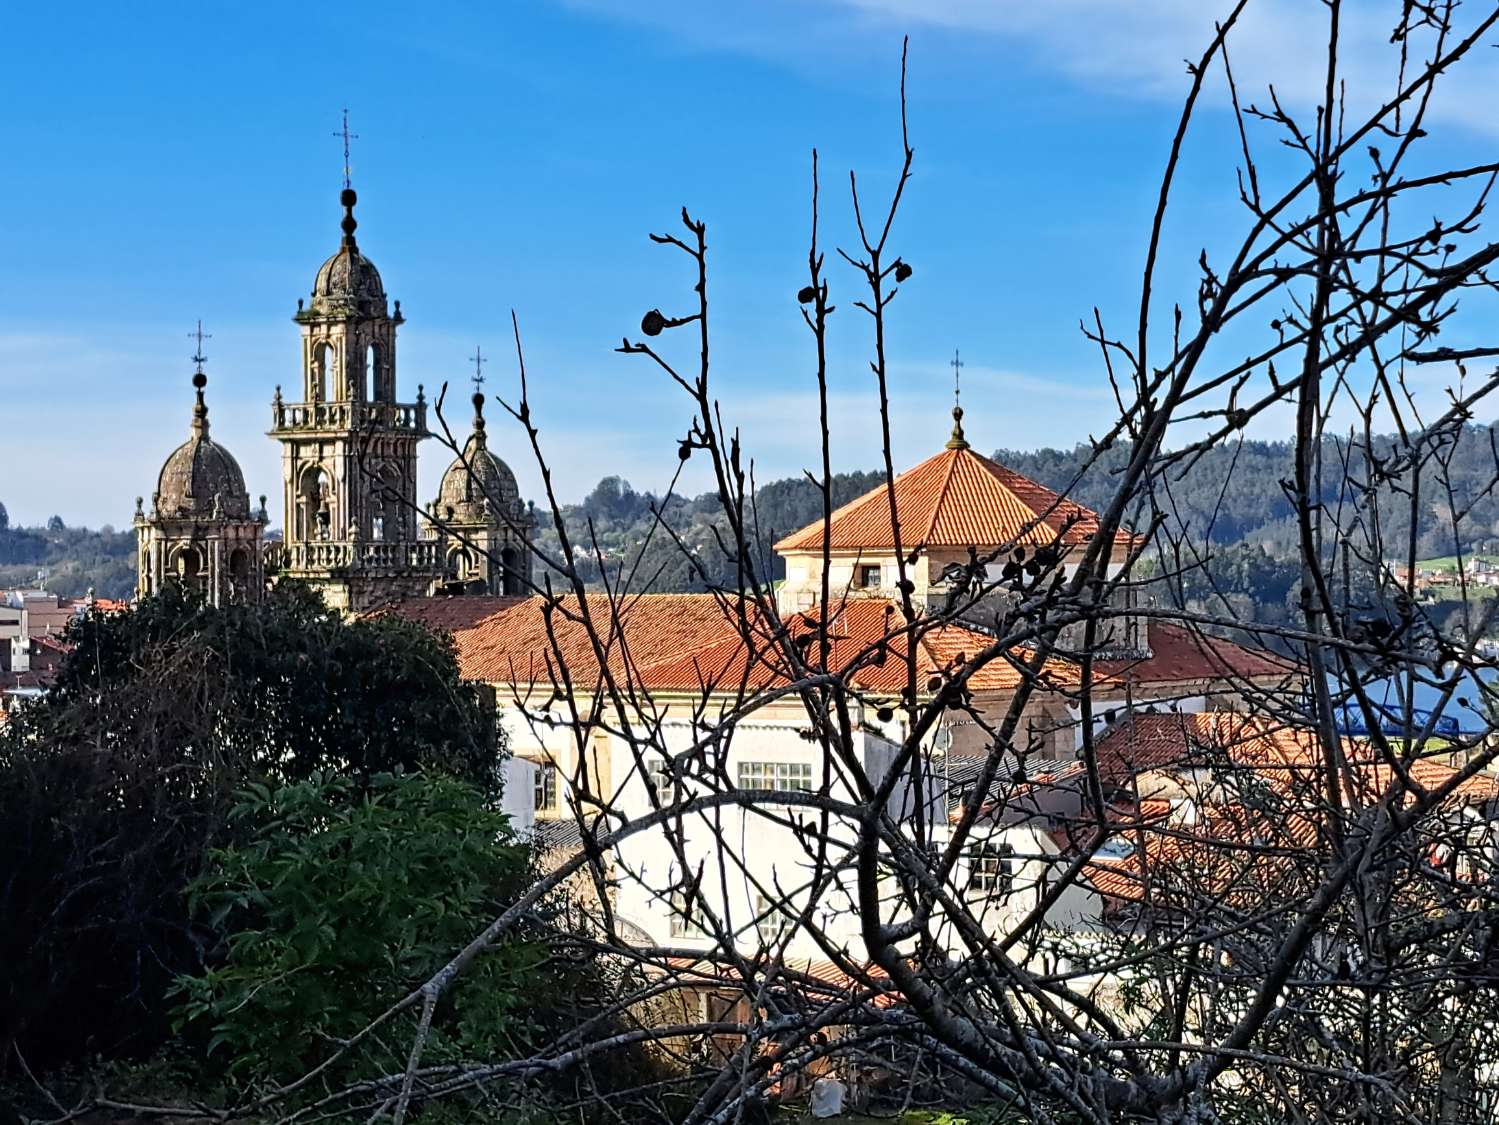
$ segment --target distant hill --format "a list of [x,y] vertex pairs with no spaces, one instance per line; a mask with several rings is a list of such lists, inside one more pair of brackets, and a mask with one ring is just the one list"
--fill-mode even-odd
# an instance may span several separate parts
[[[1186,472],[1173,471],[1160,486],[1157,502],[1171,514],[1170,526],[1209,548],[1208,572],[1188,574],[1179,592],[1156,587],[1155,598],[1222,613],[1224,597],[1240,622],[1286,623],[1296,615],[1299,574],[1294,516],[1283,484],[1294,474],[1291,443],[1247,441],[1210,450]],[[620,477],[607,477],[582,503],[564,507],[564,518],[585,579],[595,585],[603,578],[593,550],[601,550],[612,581],[629,574],[631,590],[692,591],[711,585],[734,587],[734,568],[719,545],[723,519],[716,494],[663,501],[649,493],[637,493]],[[1465,507],[1463,552],[1499,549],[1499,498],[1489,488],[1497,469],[1491,427],[1469,425],[1442,444],[1457,505]],[[1096,510],[1109,504],[1117,485],[1117,471],[1127,462],[1128,447],[1115,447],[1090,466],[1090,446],[1070,449],[997,450],[994,459]],[[770,547],[776,539],[821,517],[819,490],[805,478],[789,478],[762,485],[756,497],[757,551],[773,579],[785,576]],[[1453,529],[1441,502],[1420,504],[1417,516],[1417,557],[1437,557],[1454,552]],[[1403,543],[1410,529],[1409,504],[1390,502],[1407,494],[1411,482],[1404,478],[1385,485],[1381,509],[1387,543]],[[880,472],[838,473],[832,482],[835,507],[882,483]],[[1362,483],[1329,471],[1324,504],[1345,503]],[[557,535],[546,520],[537,541],[547,551],[557,552]],[[1322,452],[1325,466],[1341,464],[1339,444],[1329,440]],[[694,556],[687,559],[661,525],[664,521]],[[1422,496],[1438,495],[1433,480],[1422,480]],[[1147,514],[1140,508],[1130,514],[1143,525]]]
[[99,530],[66,527],[60,517],[54,516],[45,527],[11,527],[0,504],[0,588],[35,585],[39,571],[46,573],[46,588],[65,597],[82,597],[91,587],[100,598],[128,598],[135,588],[135,536],[133,531],[116,531],[107,525]]
[[[1215,547],[1213,578],[1226,593],[1239,599],[1248,620],[1281,620],[1293,610],[1295,526],[1283,484],[1293,473],[1290,443],[1247,441],[1209,450],[1187,473],[1173,473],[1158,501],[1172,514],[1172,525]],[[601,552],[613,582],[628,573],[632,590],[685,591],[736,584],[735,569],[723,549],[723,519],[716,493],[668,500],[636,491],[619,476],[607,476],[580,503],[564,506],[564,518],[585,579],[596,586],[604,577],[594,553]],[[127,597],[134,585],[132,533],[68,528],[55,518],[47,528],[6,528],[0,506],[0,586],[30,582],[41,567],[49,571],[48,587],[74,597],[92,586],[101,597]],[[1488,488],[1496,473],[1495,438],[1489,426],[1467,426],[1443,445],[1458,503],[1466,506],[1464,552],[1499,549],[1499,496]],[[1083,473],[1092,451],[1085,445],[1071,449],[997,450],[994,459],[1097,510],[1109,502],[1129,450],[1115,447]],[[770,547],[776,539],[821,517],[821,493],[803,476],[762,484],[754,500],[755,546],[762,574],[784,577]],[[1422,503],[1417,514],[1417,557],[1434,558],[1454,553],[1452,528],[1441,503]],[[831,485],[836,507],[881,484],[879,471],[836,474]],[[1409,504],[1383,503],[1386,541],[1399,544],[1409,531]],[[1326,503],[1335,504],[1358,486],[1330,473]],[[538,546],[553,555],[559,550],[556,532],[543,514]],[[1208,581],[1200,576],[1187,584],[1187,600],[1208,596]],[[1325,465],[1339,464],[1339,447],[1330,440],[1323,452]],[[1389,500],[1410,481],[1384,485]],[[1436,495],[1430,481],[1423,481],[1423,495]],[[673,535],[692,553],[684,556]]]

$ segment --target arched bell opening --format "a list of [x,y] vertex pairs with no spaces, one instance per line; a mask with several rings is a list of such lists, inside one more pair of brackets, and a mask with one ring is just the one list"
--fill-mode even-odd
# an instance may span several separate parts
[[334,346],[325,340],[314,344],[308,391],[310,402],[328,402],[336,373],[336,352]]
[[228,596],[231,604],[242,604],[248,599],[251,579],[251,561],[249,552],[244,546],[231,551],[228,566]]
[[202,594],[207,577],[202,553],[196,546],[182,546],[174,552],[171,562],[171,572],[173,581],[186,590]]
[[298,539],[302,541],[325,540],[331,538],[332,518],[332,498],[331,479],[321,466],[314,465],[308,467],[302,474],[297,492],[296,518]]
[[524,594],[524,576],[521,570],[522,564],[522,554],[516,547],[507,547],[501,552],[502,580],[502,593],[506,596],[520,596]]

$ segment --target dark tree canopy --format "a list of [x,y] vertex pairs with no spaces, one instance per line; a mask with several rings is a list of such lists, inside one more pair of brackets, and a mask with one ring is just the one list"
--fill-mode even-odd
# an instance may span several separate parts
[[142,653],[160,660],[184,706],[180,712],[146,717],[133,710],[126,718],[187,726],[167,736],[189,748],[199,716],[213,716],[213,749],[280,781],[330,769],[363,775],[434,765],[493,790],[493,722],[482,690],[460,680],[450,640],[392,616],[346,621],[301,586],[279,586],[261,606],[214,608],[173,592],[142,602],[134,612],[87,616],[69,635],[75,651],[59,672],[48,707],[52,713],[91,707],[97,697],[108,707],[132,707],[150,696],[137,690]]
[[261,606],[217,609],[174,593],[146,601],[132,612],[87,615],[68,635],[72,646],[53,691],[0,728],[0,1061],[0,1069],[13,1065],[18,1047],[32,1068],[46,1068],[95,1053],[148,1052],[166,1032],[162,994],[178,974],[196,969],[214,942],[188,911],[184,888],[201,870],[207,848],[233,842],[232,793],[251,780],[278,783],[320,774],[348,777],[360,788],[375,774],[430,769],[459,776],[493,795],[497,787],[492,713],[480,690],[461,683],[450,643],[396,618],[346,622],[304,589],[282,586]]

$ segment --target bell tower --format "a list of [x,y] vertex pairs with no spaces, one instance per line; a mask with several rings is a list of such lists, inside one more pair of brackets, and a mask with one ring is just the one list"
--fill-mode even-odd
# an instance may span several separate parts
[[355,192],[349,184],[346,165],[341,245],[317,272],[310,303],[299,301],[294,320],[301,332],[301,393],[298,401],[284,401],[279,385],[274,399],[271,435],[283,445],[284,543],[278,561],[280,578],[304,581],[319,590],[330,608],[359,613],[387,601],[427,595],[442,572],[438,545],[419,536],[416,486],[417,443],[426,437],[426,403],[419,387],[415,403],[397,402],[396,331],[403,322],[399,301],[390,312],[380,273],[356,244]]
[[203,347],[202,321],[193,335],[198,344],[192,381],[195,393],[189,439],[166,458],[148,512],[137,497],[134,523],[138,544],[137,597],[159,594],[169,584],[191,590],[214,606],[260,601],[264,586],[262,534],[266,523],[265,497],[258,511],[252,509],[240,466],[228,450],[210,438]]

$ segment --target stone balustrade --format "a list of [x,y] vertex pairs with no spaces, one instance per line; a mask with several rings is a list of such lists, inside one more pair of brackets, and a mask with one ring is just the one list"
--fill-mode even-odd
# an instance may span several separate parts
[[439,567],[441,559],[441,543],[434,541],[399,542],[335,540],[275,544],[274,560],[268,556],[267,561],[283,571],[292,572],[339,569],[394,572],[433,571]]
[[289,403],[278,401],[273,404],[273,433],[300,431],[397,430],[425,436],[427,403],[423,401],[414,404],[350,402],[335,402]]

